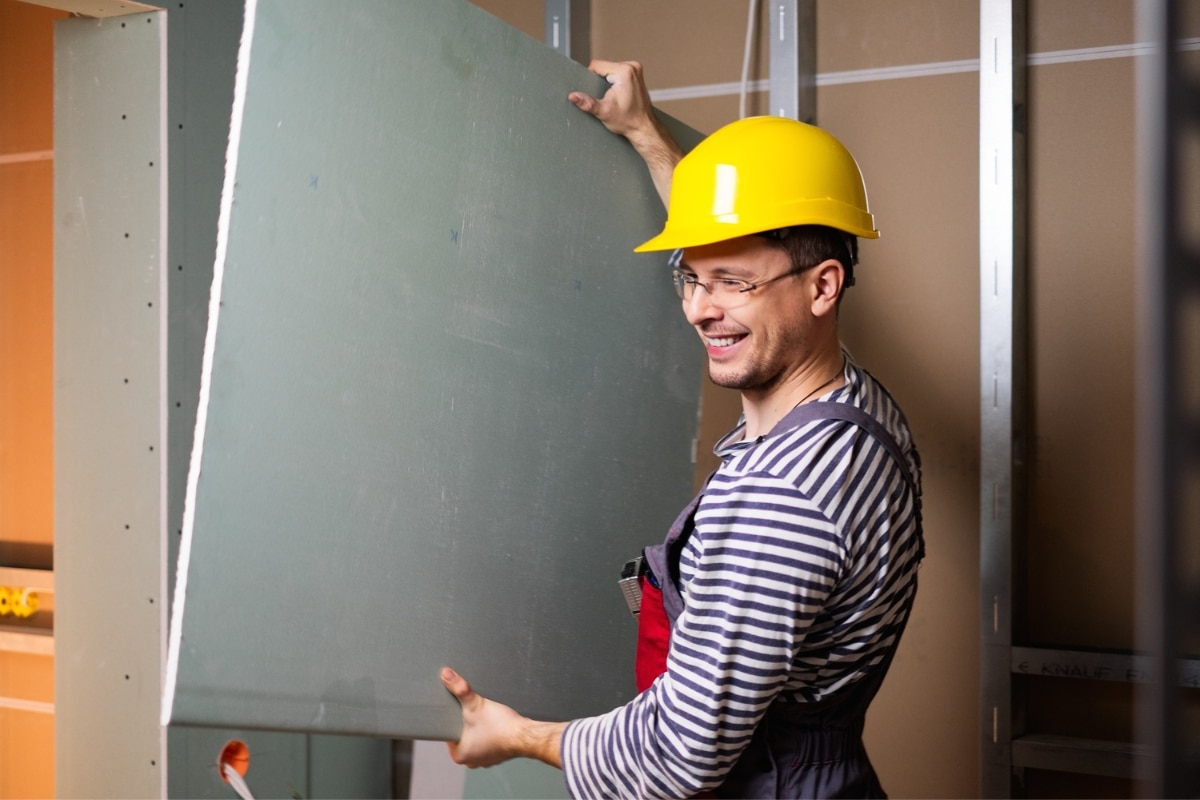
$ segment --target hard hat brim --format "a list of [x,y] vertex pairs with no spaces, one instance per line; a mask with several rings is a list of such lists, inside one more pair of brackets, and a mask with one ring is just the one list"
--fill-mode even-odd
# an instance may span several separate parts
[[[878,239],[881,233],[875,228],[873,215],[832,200],[823,200],[803,204],[809,208],[797,207],[780,209],[775,220],[756,219],[752,225],[735,220],[716,224],[707,224],[690,228],[673,224],[668,219],[663,231],[634,249],[636,253],[673,250],[710,244],[799,224],[825,225],[865,239]],[[795,219],[803,219],[804,223],[796,223]]]

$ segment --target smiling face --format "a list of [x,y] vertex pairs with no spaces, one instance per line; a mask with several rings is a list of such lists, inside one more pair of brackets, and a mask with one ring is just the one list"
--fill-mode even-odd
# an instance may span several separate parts
[[726,309],[714,303],[705,288],[696,287],[690,299],[682,300],[684,313],[699,335],[707,350],[710,378],[718,385],[764,396],[799,380],[826,338],[819,335],[818,320],[808,299],[812,293],[813,269],[779,279],[792,268],[786,253],[761,237],[749,236],[686,249],[680,267],[702,283],[717,279],[735,279],[758,285],[775,278],[780,278],[740,296],[733,302],[742,304]]

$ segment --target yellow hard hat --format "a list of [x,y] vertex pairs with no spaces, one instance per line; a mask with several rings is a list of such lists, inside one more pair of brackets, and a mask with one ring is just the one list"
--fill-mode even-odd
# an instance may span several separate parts
[[726,125],[707,137],[679,162],[674,170],[666,224],[663,232],[636,248],[635,252],[660,251],[697,246],[790,226],[811,224],[827,226],[864,238],[878,238],[873,215],[869,213],[864,182],[854,157],[834,136],[817,127],[782,117],[762,116],[743,119]]

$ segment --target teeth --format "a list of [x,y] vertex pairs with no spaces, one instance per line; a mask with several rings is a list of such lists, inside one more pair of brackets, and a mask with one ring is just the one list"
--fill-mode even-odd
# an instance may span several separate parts
[[706,337],[706,341],[710,346],[717,347],[725,347],[730,346],[737,341],[737,337],[717,338],[710,338]]

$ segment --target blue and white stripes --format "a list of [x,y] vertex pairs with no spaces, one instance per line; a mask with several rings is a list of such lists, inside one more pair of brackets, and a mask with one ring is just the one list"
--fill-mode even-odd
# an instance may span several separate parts
[[[887,664],[911,608],[921,551],[918,501],[899,465],[876,438],[857,425],[839,419],[825,419],[745,443],[740,425],[716,447],[724,462],[710,482],[695,515],[695,527],[680,558],[680,584],[685,608],[672,634],[667,673],[634,700],[608,714],[571,723],[564,734],[562,754],[567,787],[573,797],[687,797],[721,784],[772,701],[811,702],[826,698]],[[908,460],[908,471],[919,488],[919,466],[909,431],[891,397],[866,373],[847,359],[846,384],[818,401],[851,403],[877,419],[893,435]]]

